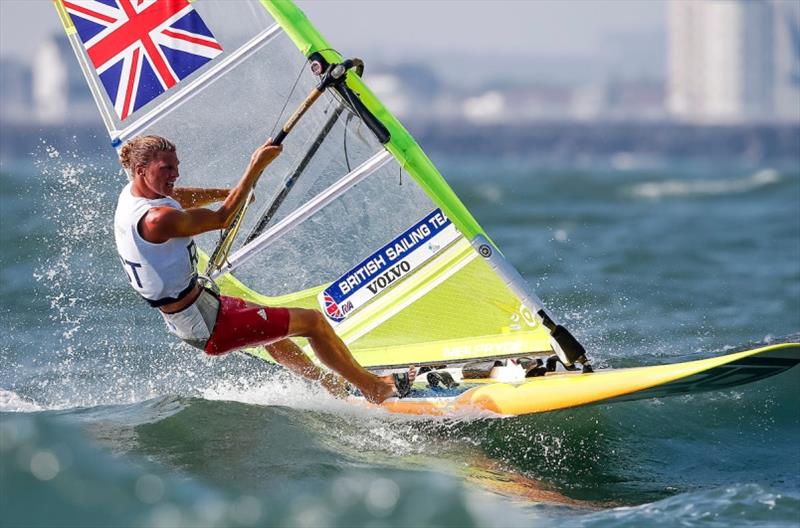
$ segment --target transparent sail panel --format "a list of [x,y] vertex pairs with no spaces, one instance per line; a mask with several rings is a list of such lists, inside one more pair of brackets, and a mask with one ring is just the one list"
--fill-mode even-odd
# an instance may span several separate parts
[[[234,272],[235,276],[261,293],[272,296],[277,296],[329,283],[389,241],[394,233],[401,233],[416,219],[421,218],[434,209],[434,205],[421,189],[406,176],[403,180],[398,163],[392,161],[368,176],[344,195],[307,220],[296,226],[287,234]],[[347,174],[345,169],[339,176]]]
[[[329,187],[340,178],[383,149],[370,130],[331,94],[327,92],[306,114],[284,142],[284,152],[266,171],[256,190],[258,199],[248,216],[243,220],[242,235],[233,246],[235,250]],[[301,91],[305,94],[315,85],[315,81],[306,68],[303,72]],[[269,222],[264,223],[264,217],[278,198],[280,204]],[[292,182],[288,192],[284,191],[287,180]]]
[[[325,102],[318,102],[319,107],[311,109],[320,118],[308,123],[309,132],[307,141],[297,150],[304,154],[298,161],[302,168],[276,215],[272,219],[272,224],[281,219],[289,212],[323,191],[343,175],[350,172],[377,152],[382,152],[383,148],[376,139],[373,133],[339,99],[329,92],[325,96]],[[269,171],[274,172],[278,182],[283,182],[298,172],[299,166],[292,166],[289,170],[281,173],[271,167]],[[282,185],[276,184],[275,188],[264,187],[265,204],[269,204],[282,189]],[[330,125],[330,119],[335,119],[334,123]]]
[[147,0],[126,6],[107,2],[56,1],[86,75],[112,137],[166,102],[179,96],[182,92],[197,89],[195,81],[267,32],[275,23],[259,2],[239,0],[204,0],[200,2],[175,1],[171,3]]
[[321,309],[361,363],[367,366],[391,366],[413,363],[420,364],[549,352],[548,337],[521,302],[415,182],[401,174],[399,165],[392,160],[349,189],[345,194],[311,216],[293,226],[291,230],[233,271],[234,282],[222,281],[226,291],[268,304]]
[[[181,161],[179,186],[230,187],[236,183],[244,170],[254,149],[278,130],[317,84],[305,60],[285,35],[280,35],[170,113],[140,132],[162,135],[174,141]],[[287,179],[296,174],[301,164],[305,165],[274,219],[279,219],[335,180],[382,148],[356,120],[346,118],[350,111],[342,111],[331,126],[327,126],[341,104],[332,96],[326,94],[307,112],[284,142],[284,151],[267,169],[256,186],[256,202],[250,207],[233,248],[234,252],[255,229]],[[209,252],[219,240],[219,233],[208,233],[197,238],[199,246]],[[320,142],[313,156],[307,156],[313,144]],[[326,134],[320,134],[325,128],[331,128]]]

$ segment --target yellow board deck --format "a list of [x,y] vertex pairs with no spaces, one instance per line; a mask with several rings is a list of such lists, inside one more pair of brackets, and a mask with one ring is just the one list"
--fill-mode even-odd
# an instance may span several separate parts
[[393,413],[440,416],[473,412],[487,412],[508,416],[538,413],[592,404],[626,401],[725,389],[763,379],[783,372],[800,363],[800,343],[781,343],[707,359],[664,365],[618,369],[601,369],[589,374],[577,372],[552,373],[542,377],[530,378],[518,383],[473,382],[466,380],[456,389],[437,393],[432,390],[414,390],[410,396],[402,399],[391,399],[380,405]]

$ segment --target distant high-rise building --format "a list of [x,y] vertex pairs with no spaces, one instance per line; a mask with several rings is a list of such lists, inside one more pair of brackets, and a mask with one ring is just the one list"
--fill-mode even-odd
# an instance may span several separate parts
[[64,35],[55,35],[41,43],[36,51],[32,65],[33,100],[35,117],[40,123],[55,124],[66,122],[77,123],[94,122],[99,118],[92,97],[69,42]]
[[730,123],[752,121],[800,121],[800,84],[790,76],[800,68],[800,11],[799,4],[791,0],[672,0],[668,5],[668,105],[671,115],[682,120],[710,123]]
[[59,48],[55,40],[47,39],[37,49],[33,62],[33,94],[35,109],[35,114],[38,121],[45,123],[59,123],[65,121],[67,109],[67,71]]
[[776,10],[776,57],[774,69],[776,82],[774,99],[777,118],[782,121],[800,122],[800,2],[787,1],[779,4]]

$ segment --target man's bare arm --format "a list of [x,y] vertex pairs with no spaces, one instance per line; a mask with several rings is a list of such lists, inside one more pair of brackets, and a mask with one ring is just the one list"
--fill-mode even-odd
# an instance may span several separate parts
[[247,199],[252,186],[269,163],[277,157],[282,150],[282,146],[272,146],[269,139],[265,144],[259,147],[253,154],[247,168],[236,186],[230,190],[219,209],[213,210],[200,207],[187,209],[182,211],[168,207],[152,208],[140,221],[139,230],[145,240],[155,243],[161,243],[173,238],[189,237],[212,230],[223,229],[229,226],[239,209]]
[[173,189],[172,197],[179,202],[184,209],[188,209],[197,207],[201,207],[222,201],[227,197],[231,189],[213,188],[198,188],[182,187]]

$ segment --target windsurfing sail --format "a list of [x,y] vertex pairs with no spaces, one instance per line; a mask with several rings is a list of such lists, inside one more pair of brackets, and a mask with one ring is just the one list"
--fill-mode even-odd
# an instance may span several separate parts
[[[270,305],[321,309],[361,364],[368,367],[454,363],[477,359],[552,352],[555,337],[566,330],[554,323],[532,291],[467,210],[416,142],[374,95],[355,71],[349,71],[341,89],[327,90],[285,139],[283,154],[270,165],[256,188],[257,201],[251,205],[221,269],[215,275],[223,293]],[[285,0],[53,0],[115,148],[138,134],[159,134],[175,142],[181,162],[181,186],[231,187],[238,179],[255,147],[268,138],[319,81],[308,62],[342,63],[344,58],[326,42],[295,4]],[[206,256],[219,243],[219,234],[207,233],[196,238]]]

